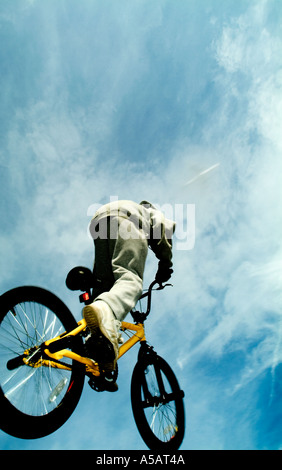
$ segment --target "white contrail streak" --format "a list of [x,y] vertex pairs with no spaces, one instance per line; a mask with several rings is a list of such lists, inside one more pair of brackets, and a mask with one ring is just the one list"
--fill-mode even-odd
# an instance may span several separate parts
[[185,182],[185,186],[186,186],[192,183],[198,179],[205,174],[206,174],[211,171],[218,167],[220,164],[221,163],[216,163],[216,164],[205,170],[201,172],[193,178],[186,183]]

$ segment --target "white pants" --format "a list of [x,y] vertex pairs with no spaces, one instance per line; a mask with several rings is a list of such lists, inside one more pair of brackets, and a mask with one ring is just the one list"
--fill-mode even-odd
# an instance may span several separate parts
[[104,224],[103,230],[99,232],[105,234],[105,225],[107,225],[106,230],[107,236],[94,238],[95,250],[94,274],[96,279],[100,282],[102,293],[98,294],[95,300],[103,300],[110,306],[114,314],[119,321],[122,321],[128,313],[136,304],[142,293],[144,269],[148,251],[148,242],[143,232],[132,222],[121,217],[114,216],[112,217],[104,217],[95,221],[96,225],[96,231],[98,234],[102,224]]

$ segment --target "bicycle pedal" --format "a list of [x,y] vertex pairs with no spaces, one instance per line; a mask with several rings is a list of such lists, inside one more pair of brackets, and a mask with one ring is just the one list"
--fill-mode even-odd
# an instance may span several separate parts
[[89,386],[94,390],[98,392],[108,391],[111,392],[115,392],[118,390],[118,386],[116,382],[114,380],[110,380],[105,377],[95,377],[95,379],[91,378],[88,382]]
[[97,378],[95,379],[90,379],[88,382],[89,386],[95,391],[100,392],[104,391],[104,388],[102,383]]

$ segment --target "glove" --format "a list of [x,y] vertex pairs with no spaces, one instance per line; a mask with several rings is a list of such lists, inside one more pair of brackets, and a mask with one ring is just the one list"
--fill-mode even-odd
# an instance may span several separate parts
[[158,270],[155,277],[155,280],[160,284],[169,280],[173,272],[173,270],[162,262],[159,262]]

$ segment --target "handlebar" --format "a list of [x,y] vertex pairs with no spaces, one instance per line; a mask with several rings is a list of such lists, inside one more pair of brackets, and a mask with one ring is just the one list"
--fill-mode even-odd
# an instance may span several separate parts
[[168,286],[172,286],[172,284],[159,284],[159,282],[155,280],[150,284],[150,285],[148,289],[145,293],[143,293],[139,299],[140,300],[144,298],[148,297],[147,305],[147,309],[146,312],[132,311],[131,312],[133,319],[136,323],[143,323],[149,314],[150,312],[151,306],[151,302],[153,287],[157,284],[160,286],[154,290],[161,290]]

